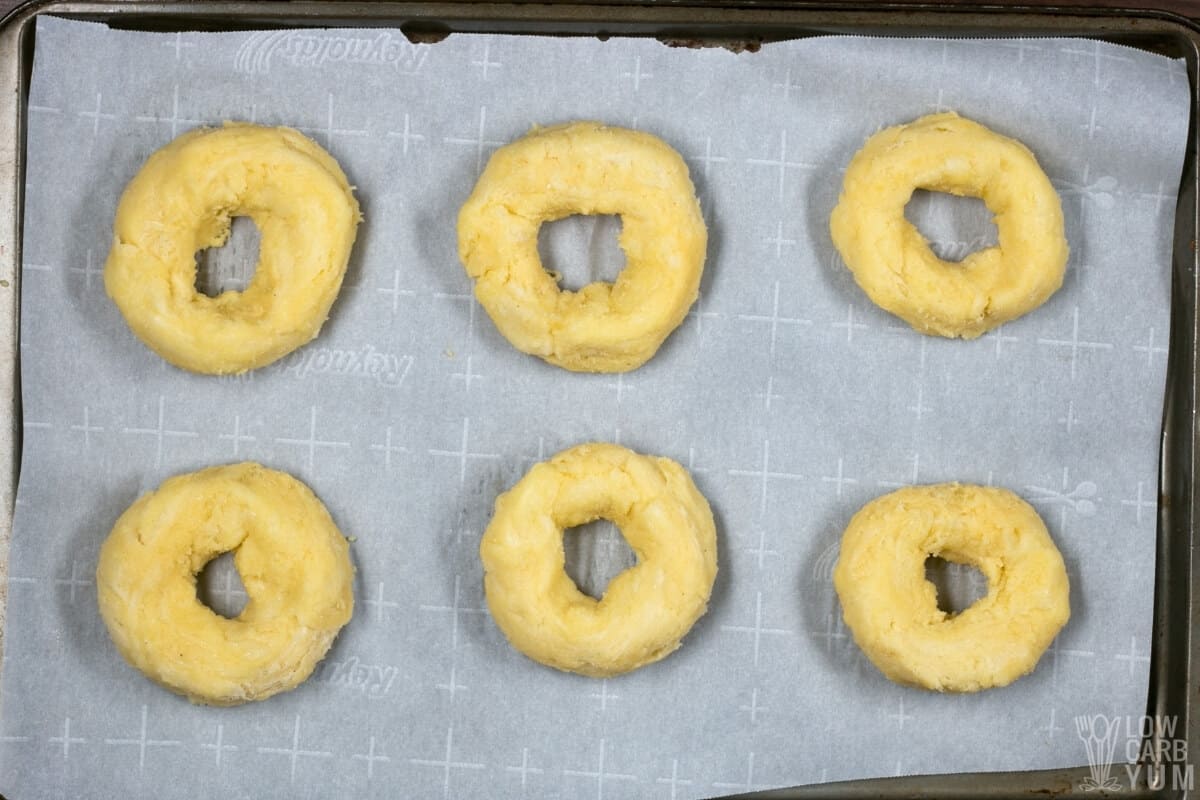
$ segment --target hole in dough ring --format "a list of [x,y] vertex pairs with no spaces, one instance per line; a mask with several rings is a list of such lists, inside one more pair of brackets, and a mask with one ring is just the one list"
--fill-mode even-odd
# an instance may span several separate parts
[[[595,677],[618,675],[659,660],[675,650],[697,619],[705,613],[717,570],[716,531],[710,507],[682,466],[667,458],[645,456],[616,445],[595,443],[577,445],[533,466],[515,486],[497,499],[494,514],[482,538],[480,553],[485,572],[485,592],[491,615],[514,648],[534,660],[558,669]],[[617,525],[637,557],[637,564],[614,577],[599,602],[581,592],[564,570],[563,530],[604,517]]]
[[[327,152],[296,130],[228,122],[224,127],[187,132],[150,156],[124,190],[115,217],[113,243],[103,272],[106,290],[137,337],[173,365],[199,373],[232,375],[269,364],[316,337],[340,288],[361,215],[344,172]],[[213,298],[196,291],[196,251],[225,244],[233,216],[249,216],[261,232],[259,260],[244,292],[226,291]]]
[[[635,369],[651,358],[668,335],[680,324],[698,295],[708,236],[686,164],[676,151],[651,134],[586,121],[536,129],[494,153],[457,218],[459,255],[475,286],[475,295],[502,334],[517,349],[569,370],[585,372],[621,372]],[[542,265],[536,245],[541,224],[576,214],[622,216],[620,243],[627,264],[613,283],[594,282],[577,291],[561,290]]]
[[[847,627],[869,658],[891,681],[938,691],[967,692],[1005,685],[1031,671],[1069,617],[1069,584],[1064,562],[1036,511],[1016,495],[1004,489],[951,483],[906,487],[871,501],[853,516],[843,536],[833,579]],[[925,562],[930,555],[978,568],[988,580],[988,593],[958,615],[940,611],[934,585],[925,579]]]
[[[100,613],[121,656],[151,679],[197,703],[228,706],[265,698],[293,688],[306,679],[353,613],[353,570],[348,545],[322,503],[307,486],[291,476],[250,462],[174,476],[135,502],[121,515],[101,549],[96,577]],[[213,557],[234,550],[234,559],[249,600],[237,618],[225,619],[200,602],[197,596],[196,576]]]
[[[951,112],[929,115],[908,124],[886,129],[870,137],[846,169],[842,193],[829,221],[833,242],[858,283],[874,303],[899,317],[922,333],[951,337],[974,338],[1041,305],[1061,286],[1069,253],[1059,197],[1031,152],[1022,144]],[[920,232],[904,217],[905,208],[915,188],[981,198],[994,215],[999,245],[973,252],[959,263],[945,262],[934,254]]]

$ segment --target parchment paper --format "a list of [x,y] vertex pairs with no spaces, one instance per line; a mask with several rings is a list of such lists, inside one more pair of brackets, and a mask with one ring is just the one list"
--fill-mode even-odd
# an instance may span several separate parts
[[[1077,715],[1141,715],[1147,691],[1157,457],[1168,320],[1170,238],[1190,100],[1182,64],[1089,40],[962,41],[825,38],[765,46],[759,53],[672,49],[653,41],[458,36],[418,47],[393,30],[150,34],[42,18],[30,101],[22,289],[24,456],[11,557],[0,748],[0,792],[23,797],[696,797],[808,782],[923,772],[1044,768],[1087,763],[1073,720]],[[119,192],[149,154],[183,130],[232,118],[300,126],[333,152],[357,186],[365,215],[345,287],[320,338],[276,365],[239,378],[199,377],[169,367],[136,341],[103,291],[101,275]],[[455,251],[455,214],[492,150],[538,124],[590,117],[657,133],[687,157],[712,231],[701,302],[648,366],[625,376],[573,375],[513,351],[474,302]],[[349,537],[358,569],[357,612],[314,677],[294,692],[237,709],[197,708],[145,680],[118,657],[97,615],[93,575],[98,547],[122,509],[170,475],[245,458],[290,471],[312,485]],[[610,440],[689,464],[719,519],[721,565],[709,612],[669,659],[605,682],[550,671],[513,652],[485,613],[477,545],[495,498],[536,460],[584,439]],[[1065,287],[1036,312],[972,343],[922,337],[866,300],[834,253],[826,229],[847,160],[874,130],[949,107],[1028,144],[1061,191],[1072,252]],[[1034,673],[1005,689],[946,697],[890,684],[867,662],[844,630],[829,578],[841,529],[862,503],[900,484],[948,479],[1014,488],[1040,510],[1068,562],[1074,616]],[[546,259],[574,283],[616,270],[615,221],[547,226]],[[981,204],[920,195],[908,211],[944,253],[960,256],[992,237]],[[605,553],[621,554],[610,532],[579,544],[593,585],[603,585]],[[246,280],[254,256],[243,244],[216,258],[218,284]],[[236,585],[214,570],[213,603],[237,602]],[[950,595],[971,588],[959,572]]]

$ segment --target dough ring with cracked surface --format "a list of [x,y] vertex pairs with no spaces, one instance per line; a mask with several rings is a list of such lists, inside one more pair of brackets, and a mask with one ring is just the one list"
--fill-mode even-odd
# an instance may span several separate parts
[[[716,531],[710,507],[682,465],[666,458],[645,456],[613,444],[592,443],[575,446],[533,466],[514,487],[497,498],[494,515],[482,538],[480,553],[485,572],[485,593],[492,617],[514,647],[532,659],[555,668],[595,677],[614,676],[662,659],[678,647],[682,638],[705,611],[717,570]],[[614,521],[637,556],[638,563],[613,578],[599,602],[581,592],[564,570],[563,530],[601,518]]]
[[[156,490],[139,498],[121,515],[101,549],[96,577],[100,612],[115,645],[127,661],[151,679],[197,703],[228,706],[261,699],[293,688],[306,679],[353,613],[353,570],[347,540],[340,534],[325,507],[306,485],[289,475],[251,462],[210,468],[169,478]],[[212,558],[231,550],[249,600],[237,618],[225,619],[197,600],[196,576]]]
[[[105,288],[138,338],[168,362],[191,371],[210,374],[239,373],[271,363],[316,337],[339,291],[361,214],[347,179],[335,160],[315,143],[294,129],[228,122],[222,127],[187,132],[151,155],[123,192],[115,218],[113,243],[104,270]],[[232,216],[250,216],[260,232],[259,260],[247,288],[210,297],[196,291],[196,251],[226,243]]]
[[[968,692],[1006,685],[1029,672],[1069,618],[1069,584],[1064,562],[1036,511],[1014,493],[998,488],[953,483],[906,487],[873,500],[855,514],[844,533],[833,579],[847,627],[870,660],[892,681],[939,691]],[[930,555],[978,568],[988,580],[988,594],[958,614],[939,611],[935,586],[925,579],[925,562]]]
[[[833,242],[858,283],[874,303],[898,316],[922,333],[951,337],[974,338],[1041,305],[1061,286],[1069,253],[1059,197],[1031,152],[1021,143],[994,132],[977,123],[948,112],[926,116],[905,125],[888,128],[872,136],[851,161],[846,171],[842,193],[829,221]],[[981,198],[994,216],[999,245],[974,252],[958,263],[943,261],[934,254],[920,232],[903,216],[905,208],[915,188]]]
[[[623,372],[637,368],[652,357],[669,334],[680,324],[698,295],[707,244],[707,232],[686,164],[676,151],[651,134],[586,121],[541,128],[495,151],[458,216],[459,256],[475,284],[475,296],[513,347],[569,370],[587,372]],[[542,265],[537,248],[540,224],[576,214],[620,214],[623,223],[619,241],[627,264],[613,283],[594,282],[577,291],[562,290]]]

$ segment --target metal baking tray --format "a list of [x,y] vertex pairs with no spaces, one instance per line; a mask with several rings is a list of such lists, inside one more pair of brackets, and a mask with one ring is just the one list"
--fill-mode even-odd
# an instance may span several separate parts
[[[1182,797],[1196,780],[1185,752],[1200,753],[1200,681],[1200,652],[1192,632],[1200,622],[1195,603],[1200,586],[1198,511],[1192,478],[1197,457],[1197,394],[1200,389],[1200,351],[1197,347],[1197,308],[1200,291],[1200,225],[1197,112],[1200,107],[1200,25],[1167,12],[1102,9],[761,2],[730,0],[657,3],[646,0],[549,3],[431,2],[206,1],[156,2],[147,1],[31,0],[0,19],[0,403],[8,414],[8,425],[0,425],[0,578],[4,578],[21,453],[20,365],[18,339],[26,110],[37,17],[43,13],[100,22],[121,28],[174,31],[353,26],[398,28],[411,38],[430,42],[453,32],[654,37],[673,45],[754,48],[763,42],[831,34],[970,37],[1066,36],[1102,39],[1186,60],[1191,92],[1190,128],[1174,227],[1170,340],[1161,434],[1154,611],[1147,716],[1176,720],[1170,739],[1160,729],[1149,732],[1140,749],[1142,766],[1131,785],[1123,770],[1113,770],[1119,789],[1088,792],[1089,765],[1044,771],[913,776],[842,782],[755,793],[758,798],[913,798],[1092,797],[1157,798]],[[2,653],[6,581],[0,580],[0,648]]]

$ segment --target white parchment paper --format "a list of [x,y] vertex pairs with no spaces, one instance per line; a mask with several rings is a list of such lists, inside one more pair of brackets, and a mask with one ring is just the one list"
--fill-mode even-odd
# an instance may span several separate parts
[[[927,772],[1045,768],[1086,763],[1074,716],[1142,714],[1147,692],[1157,455],[1169,309],[1169,249],[1190,102],[1182,64],[1090,40],[963,41],[826,38],[767,45],[758,53],[671,49],[653,41],[460,36],[418,47],[393,30],[149,34],[45,18],[39,22],[29,118],[21,341],[25,449],[11,559],[0,734],[0,791],[11,797],[698,797],[809,782]],[[118,194],[150,153],[186,129],[227,119],[296,125],[329,148],[357,185],[365,216],[345,286],[321,338],[275,365],[238,379],[193,376],[167,366],[134,339],[101,286]],[[711,230],[702,301],[649,365],[625,376],[573,375],[513,351],[474,302],[455,250],[455,214],[492,150],[538,124],[588,117],[657,133],[688,158]],[[236,709],[197,708],[150,683],[119,659],[97,615],[93,574],[98,547],[115,519],[137,496],[172,474],[244,458],[293,472],[314,487],[352,543],[359,576],[356,614],[315,676],[295,692]],[[719,519],[721,568],[709,611],[671,658],[627,676],[602,682],[553,672],[514,653],[484,612],[477,544],[496,497],[538,459],[584,439],[610,440],[689,464]],[[1065,286],[1038,311],[972,343],[924,338],[870,304],[835,255],[826,229],[845,163],[874,130],[948,107],[1027,143],[1061,191],[1072,253]],[[956,479],[1011,487],[1036,505],[1066,557],[1074,616],[1033,674],[1002,690],[946,697],[891,685],[863,658],[843,627],[829,578],[842,526],[866,500],[902,484]],[[549,226],[545,255],[575,283],[613,270],[615,223]],[[944,253],[961,256],[992,236],[979,204],[920,195],[908,211]],[[228,286],[253,269],[253,247],[220,261]],[[620,550],[611,534],[583,541],[583,559]],[[236,603],[236,585],[217,578],[209,593]]]

